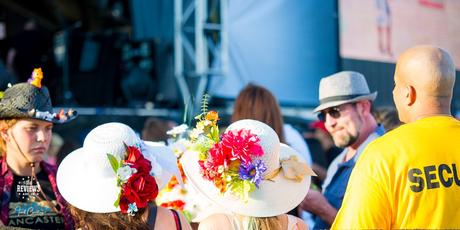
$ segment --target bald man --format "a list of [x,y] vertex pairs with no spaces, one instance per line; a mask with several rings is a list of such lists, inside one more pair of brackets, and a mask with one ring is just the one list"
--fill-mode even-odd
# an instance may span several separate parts
[[430,228],[460,228],[460,121],[453,118],[450,112],[450,107],[455,79],[455,67],[449,54],[444,50],[431,46],[416,46],[405,51],[397,61],[394,79],[395,84],[393,95],[400,119],[405,124],[389,132],[368,145],[356,164],[349,181],[342,206],[337,215],[333,227],[338,229],[371,228],[387,229]]

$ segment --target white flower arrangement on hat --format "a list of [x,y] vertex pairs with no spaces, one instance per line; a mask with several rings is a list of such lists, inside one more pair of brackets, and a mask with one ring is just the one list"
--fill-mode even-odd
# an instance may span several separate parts
[[[177,165],[181,173],[181,178],[183,184],[179,183],[179,180],[174,175],[171,179],[163,189],[159,191],[159,193],[156,199],[156,203],[160,206],[177,210],[181,211],[189,221],[193,220],[196,212],[187,205],[190,202],[187,202],[188,194],[188,187],[186,183],[186,179],[180,164],[177,159]],[[169,148],[174,152],[175,156],[179,159],[189,147],[190,143],[186,137],[189,131],[189,127],[185,124],[175,127],[167,132],[172,138],[167,141]]]
[[160,206],[176,209],[182,211],[189,220],[193,222],[199,222],[210,214],[217,212],[216,207],[188,183],[179,160],[182,156],[188,152],[207,152],[215,143],[219,141],[219,131],[217,125],[218,116],[217,112],[211,111],[207,111],[207,98],[206,95],[203,99],[202,113],[195,117],[197,123],[195,127],[191,128],[185,124],[175,127],[166,133],[172,136],[172,141],[168,141],[169,147],[171,147],[178,158],[178,166],[181,170],[184,186],[181,186],[174,177],[163,190],[159,194],[156,201]]
[[182,175],[183,184],[180,184],[176,177],[173,177],[169,182],[165,188],[160,191],[156,200],[157,204],[163,207],[170,208],[182,211],[188,220],[194,222],[200,222],[212,209],[211,204],[189,184],[188,183],[179,160],[187,151],[194,151],[195,145],[191,142],[204,133],[205,124],[210,125],[210,121],[204,120],[198,123],[197,128],[191,128],[185,124],[175,127],[167,132],[172,138],[168,140],[168,145],[173,151],[178,159],[177,163]]

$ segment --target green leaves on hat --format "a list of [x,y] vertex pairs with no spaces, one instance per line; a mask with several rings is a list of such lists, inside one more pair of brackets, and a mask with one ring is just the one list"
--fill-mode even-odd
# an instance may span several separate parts
[[119,164],[117,159],[111,154],[107,153],[107,156],[111,165],[111,166],[115,173],[117,173],[118,167],[119,169]]

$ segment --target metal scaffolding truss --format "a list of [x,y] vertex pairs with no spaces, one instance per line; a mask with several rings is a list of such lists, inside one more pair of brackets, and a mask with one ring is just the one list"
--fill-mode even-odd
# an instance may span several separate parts
[[199,106],[202,96],[207,92],[207,88],[210,76],[225,76],[227,72],[228,60],[228,39],[226,27],[228,0],[175,0],[174,12],[175,16],[175,42],[174,46],[175,50],[175,75],[182,97],[185,106],[192,106],[192,110],[196,110]]

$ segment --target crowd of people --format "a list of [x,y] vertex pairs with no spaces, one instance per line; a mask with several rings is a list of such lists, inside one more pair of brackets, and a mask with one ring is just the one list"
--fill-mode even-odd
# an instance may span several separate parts
[[[27,81],[10,86],[4,92],[0,101],[0,226],[39,229],[291,229],[430,228],[460,228],[459,196],[460,178],[457,166],[460,161],[460,122],[450,112],[455,80],[455,66],[449,53],[443,49],[428,45],[411,47],[400,55],[396,65],[393,94],[396,110],[390,108],[374,109],[377,92],[371,92],[364,74],[352,71],[342,71],[322,78],[319,85],[319,104],[314,110],[319,119],[309,125],[312,133],[304,135],[284,122],[278,101],[268,89],[251,83],[243,88],[236,99],[229,126],[225,129],[218,129],[219,113],[205,108],[196,117],[196,126],[176,128],[174,123],[152,118],[147,120],[140,136],[128,125],[116,122],[105,123],[94,128],[86,135],[83,146],[75,149],[61,160],[56,160],[57,151],[64,141],[52,133],[53,126],[73,121],[79,115],[76,110],[54,112],[47,87],[40,83],[44,76],[40,69],[35,69]],[[204,199],[202,203],[212,207],[196,222],[180,209],[168,209],[155,202],[159,192],[173,181],[179,186],[186,184]],[[176,134],[188,132],[180,157],[172,147],[167,134]],[[317,142],[305,142],[306,138],[314,138]]]

